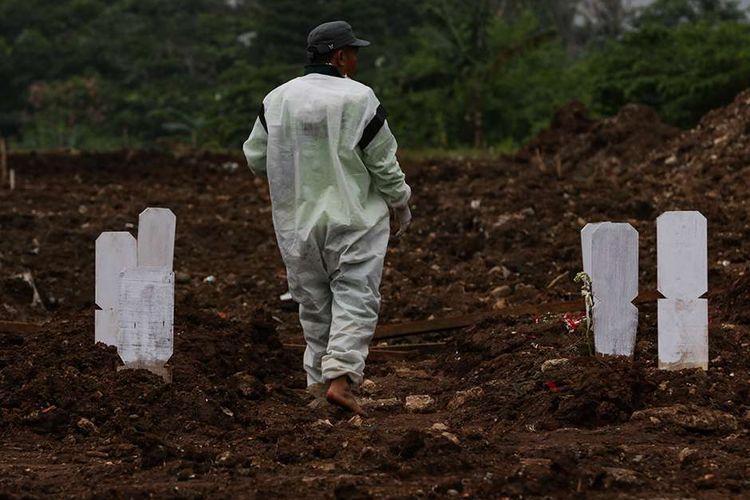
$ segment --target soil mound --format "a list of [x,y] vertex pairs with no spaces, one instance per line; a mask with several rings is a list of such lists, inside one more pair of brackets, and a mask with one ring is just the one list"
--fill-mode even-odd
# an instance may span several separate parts
[[59,328],[51,329],[47,326],[35,334],[0,334],[0,428],[22,427],[58,438],[75,439],[76,435],[133,435],[147,433],[162,435],[175,431],[201,434],[212,430],[252,425],[256,402],[269,396],[267,384],[285,382],[295,361],[282,347],[271,322],[260,311],[250,324],[240,324],[209,317],[193,318],[189,325],[175,328],[175,352],[169,363],[174,367],[173,384],[167,384],[160,378],[144,370],[116,370],[120,363],[115,348],[93,343],[93,324],[84,320],[63,321]]
[[[715,215],[726,216],[728,206],[738,210],[731,215],[745,221],[745,209],[740,209],[750,188],[748,155],[750,151],[750,89],[738,95],[732,103],[725,107],[709,112],[696,127],[683,133],[676,139],[650,156],[640,170],[663,176],[666,195],[682,202],[706,202],[705,206]],[[719,199],[721,207],[716,206]]]
[[[747,362],[742,357],[743,333],[711,331],[711,374],[701,370],[665,371],[657,369],[657,349],[656,332],[645,321],[641,326],[634,360],[620,357],[587,356],[585,341],[580,331],[567,332],[564,316],[554,315],[541,318],[487,322],[472,333],[455,337],[451,345],[451,354],[444,356],[439,363],[446,374],[456,374],[461,380],[463,389],[470,387],[480,388],[483,396],[462,404],[455,417],[462,424],[480,420],[504,422],[504,428],[551,430],[565,427],[592,428],[625,423],[632,419],[634,412],[675,405],[699,405],[698,413],[719,412],[728,419],[738,421],[744,418],[744,397],[750,390],[750,382],[735,375],[747,372]],[[700,431],[708,433],[726,431],[724,426]]]
[[559,177],[567,173],[587,176],[598,172],[615,173],[621,172],[641,162],[654,150],[678,134],[678,129],[663,123],[653,109],[646,106],[633,104],[627,105],[620,110],[617,115],[599,120],[592,119],[586,107],[581,102],[571,102],[557,111],[549,127],[542,131],[525,146],[517,155],[518,160],[531,163],[541,170],[555,171]]

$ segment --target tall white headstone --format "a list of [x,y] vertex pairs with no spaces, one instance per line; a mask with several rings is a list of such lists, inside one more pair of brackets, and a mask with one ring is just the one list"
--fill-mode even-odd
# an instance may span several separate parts
[[171,381],[171,371],[165,365],[173,354],[174,282],[174,274],[162,267],[137,267],[123,270],[120,285],[120,298],[118,352],[126,368],[144,368],[164,377],[166,381]]
[[118,317],[120,290],[120,274],[124,269],[136,266],[137,262],[137,251],[135,238],[129,232],[104,232],[97,238],[95,246],[95,301],[100,310],[95,310],[95,341],[111,345],[117,345]]
[[664,213],[657,218],[657,230],[658,290],[667,298],[658,300],[658,346],[659,368],[673,370],[692,368],[708,369],[708,300],[699,298],[708,291],[707,272],[707,219],[698,211],[672,211]]
[[138,236],[138,267],[162,267],[173,270],[173,263],[176,225],[175,214],[170,210],[165,208],[148,208],[139,215]]
[[633,356],[638,323],[638,309],[631,303],[638,296],[638,233],[630,224],[605,222],[587,225],[582,231],[582,249],[584,264],[584,270],[592,279],[592,293],[594,297],[594,306],[592,311],[595,349],[598,354],[629,356]]

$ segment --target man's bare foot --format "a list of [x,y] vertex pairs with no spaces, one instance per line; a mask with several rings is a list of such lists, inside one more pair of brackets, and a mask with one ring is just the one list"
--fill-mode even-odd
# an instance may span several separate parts
[[318,383],[312,384],[307,387],[307,393],[311,395],[313,399],[309,404],[308,402],[308,407],[315,409],[328,406],[326,395],[328,384],[322,383]]
[[351,390],[351,386],[347,376],[341,376],[331,381],[331,382],[326,394],[326,398],[328,402],[339,406],[365,418],[368,416],[357,401]]

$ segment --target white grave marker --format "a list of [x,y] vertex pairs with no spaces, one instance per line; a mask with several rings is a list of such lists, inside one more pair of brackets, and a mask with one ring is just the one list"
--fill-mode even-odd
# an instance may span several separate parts
[[708,290],[707,275],[707,219],[698,211],[673,211],[664,213],[657,218],[657,230],[658,290],[667,298],[658,300],[658,344],[659,368],[673,370],[692,368],[708,369],[708,300],[699,298]]
[[101,309],[95,311],[95,341],[104,343],[108,345],[117,345],[118,317],[120,290],[120,273],[125,269],[137,265],[136,239],[129,232],[104,232],[97,238],[95,248],[95,302]]
[[638,296],[638,233],[629,223],[602,223],[588,224],[582,231],[582,249],[584,264],[584,271],[591,277],[594,306],[592,311],[595,349],[598,354],[632,356],[634,351],[638,320],[638,309],[631,303]]
[[589,274],[591,278],[591,244],[593,232],[599,227],[604,224],[612,224],[609,222],[600,222],[598,223],[588,223],[581,231],[582,256],[583,260],[583,268],[585,273]]
[[120,293],[118,352],[126,368],[144,368],[162,376],[167,382],[171,381],[171,370],[165,365],[173,353],[174,273],[161,267],[137,267],[124,270],[121,274]]
[[138,238],[138,267],[164,267],[172,271],[173,267],[174,246],[176,226],[176,218],[171,210],[163,208],[148,208],[139,215]]
[[126,232],[104,232],[96,241],[96,303],[102,309],[95,312],[95,339],[116,346],[126,368],[146,368],[171,382],[171,370],[166,364],[173,352],[174,282],[174,275],[172,271],[175,234],[175,216],[169,209],[157,208],[148,208],[139,216],[138,241]]

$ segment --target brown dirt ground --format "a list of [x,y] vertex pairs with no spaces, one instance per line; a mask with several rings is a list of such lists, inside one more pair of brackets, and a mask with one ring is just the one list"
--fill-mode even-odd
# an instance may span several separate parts
[[[198,154],[180,157],[146,152],[102,154],[17,154],[9,158],[19,177],[19,190],[0,196],[0,319],[44,323],[32,333],[0,333],[0,497],[96,497],[397,498],[462,496],[471,498],[618,497],[705,498],[746,497],[750,491],[750,364],[747,360],[750,287],[746,266],[748,168],[750,156],[750,92],[726,108],[710,113],[696,129],[681,133],[661,124],[651,110],[631,105],[609,120],[593,120],[579,103],[562,108],[552,125],[516,156],[489,161],[427,161],[404,166],[414,190],[414,223],[408,238],[391,243],[383,283],[382,323],[496,310],[506,305],[568,300],[577,296],[572,277],[580,268],[579,231],[587,221],[630,221],[641,234],[641,290],[655,289],[655,217],[669,209],[699,209],[709,220],[710,296],[710,370],[674,372],[657,371],[655,303],[643,304],[635,360],[587,357],[581,332],[568,333],[561,314],[489,319],[464,329],[394,342],[447,341],[443,351],[403,361],[371,361],[366,376],[374,383],[362,391],[373,416],[361,422],[331,408],[309,409],[299,354],[281,345],[302,342],[295,312],[277,300],[287,287],[273,236],[267,187],[242,167],[241,157]],[[103,230],[135,230],[138,213],[148,206],[167,206],[178,216],[175,267],[181,277],[176,289],[174,383],[168,385],[146,371],[118,371],[115,349],[93,344],[94,240]],[[436,404],[417,414],[404,409],[406,395],[430,394]],[[31,307],[32,289],[17,275],[30,270],[44,305]]]

